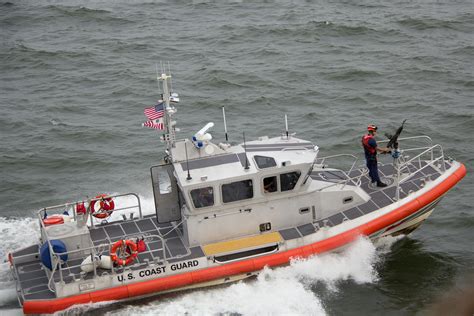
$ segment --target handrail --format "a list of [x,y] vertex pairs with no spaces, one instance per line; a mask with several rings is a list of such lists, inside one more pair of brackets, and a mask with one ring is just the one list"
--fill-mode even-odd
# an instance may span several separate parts
[[[399,169],[401,170],[410,165],[413,161],[418,160],[424,155],[428,153],[431,153],[431,157],[430,162],[426,165],[418,169],[412,173],[408,176],[398,181],[400,183],[398,184],[403,183],[405,182],[424,169],[434,164],[434,162],[444,159],[444,153],[441,145],[437,144],[427,149],[426,150],[413,157],[409,160],[398,165]],[[440,150],[440,156],[435,158],[433,157],[433,153],[435,148],[439,148]],[[443,163],[443,169],[445,172],[445,167]]]
[[[53,260],[52,261],[52,265],[54,261],[54,266],[49,279],[48,280],[48,288],[51,292],[55,293],[55,291],[52,287],[51,285],[51,281],[54,281],[54,274],[56,270],[57,266],[59,266],[61,265],[61,261],[59,257],[56,256],[58,255],[52,254],[51,256]],[[60,274],[60,278],[61,282],[63,281],[62,278],[62,274]]]
[[[91,251],[90,255],[94,257],[99,254],[103,253],[102,248],[108,247],[110,254],[110,249],[113,243],[104,243],[97,245],[93,246],[64,252],[52,252],[52,256],[54,261],[54,267],[51,273],[48,283],[48,288],[53,292],[55,292],[51,285],[52,282],[54,282],[54,275],[58,270],[60,274],[59,276],[60,282],[63,282],[63,277],[62,272],[61,261],[60,257],[66,254],[70,255],[74,253]],[[168,263],[170,259],[177,259],[188,256],[192,253],[189,248],[186,248],[186,253],[174,256],[168,258],[166,252],[167,248],[169,252],[169,249],[166,241],[161,235],[155,234],[149,234],[149,235],[142,236],[147,240],[156,238],[160,240],[162,244],[162,255],[163,253],[162,261],[164,264]],[[93,271],[95,276],[97,276],[97,269],[96,265],[92,261]],[[124,267],[111,268],[112,274],[116,274],[118,268],[122,268]],[[81,264],[77,264],[79,265],[69,266],[69,268],[80,267]],[[133,236],[128,236],[128,238],[136,238]],[[153,258],[156,259],[153,255],[152,255]]]
[[[401,156],[397,159],[397,163],[393,165],[396,167],[397,175],[396,199],[399,200],[400,198],[400,185],[406,182],[421,172],[421,171],[429,166],[434,166],[435,162],[440,161],[444,161],[444,152],[442,146],[436,143],[434,146],[428,147],[413,148],[407,149],[401,151]],[[418,151],[420,150],[424,150],[413,157],[412,157],[407,161],[403,161],[404,157],[403,153],[414,151]],[[427,154],[430,154],[429,162],[425,166],[421,167],[421,157]],[[416,171],[411,171],[409,167],[417,159],[421,168],[414,170]],[[408,170],[409,175],[401,179],[401,171]],[[435,157],[434,152],[437,147],[440,152],[439,156]],[[442,167],[442,171],[447,170],[443,162]]]
[[[316,157],[313,161],[308,171],[303,180],[301,185],[307,184],[306,183],[308,179],[311,175],[313,171],[315,165],[320,165],[322,169],[323,167],[324,169],[324,162],[326,162],[326,160],[338,157],[343,157],[345,156],[352,157],[354,160],[350,168],[347,172],[347,173],[342,170],[338,169],[333,169],[343,172],[348,178],[348,174],[350,174],[353,170],[355,166],[358,159],[355,155],[351,154],[338,154],[336,155],[332,155],[320,158]],[[318,160],[321,160],[321,162],[317,164]],[[354,181],[353,184],[357,185]]]
[[[72,202],[46,207],[41,209],[37,211],[37,215],[40,221],[40,227],[44,229],[45,226],[42,220],[44,216],[44,213],[50,210],[72,210],[73,214],[73,219],[76,220],[78,216],[76,213],[76,209],[75,206],[80,203],[88,203],[89,206],[92,201],[99,201],[103,198],[93,198],[89,199]],[[138,208],[139,214],[139,219],[143,218],[140,199],[138,195],[134,193],[130,192],[130,193],[117,194],[113,195],[109,195],[108,197],[113,198],[117,198],[129,196],[132,196],[136,198],[137,204],[135,205],[118,208],[114,209],[114,212],[130,209]],[[87,216],[91,218],[91,226],[95,227],[92,214],[91,215],[91,211],[88,206],[86,209]]]
[[[429,136],[425,135],[418,135],[420,136],[416,136],[408,137],[398,138],[398,142],[402,141],[417,140],[427,140],[429,145],[432,146],[433,142],[431,138]],[[388,143],[390,140],[388,139],[386,140],[384,140],[376,141],[380,144]]]
[[[12,255],[12,263],[9,267],[13,277],[15,281],[15,289],[18,295],[17,297],[19,304],[21,307],[23,306],[22,299],[25,300],[24,294],[20,285],[19,277],[16,269],[14,268],[15,264],[14,263],[15,259]],[[21,299],[20,297],[21,295]]]
[[284,147],[279,151],[289,151],[302,150],[307,151],[314,150],[314,147],[310,149],[303,146],[297,146],[293,147]]
[[[366,170],[363,171],[365,172],[361,172],[361,174],[357,176],[351,178],[345,179],[339,181],[328,185],[318,189],[318,190],[315,191],[321,191],[330,187],[336,186],[342,184],[343,184],[343,189],[347,184],[348,182],[352,181],[356,186],[360,186],[361,182],[360,178],[361,179],[364,176],[368,174],[368,171]],[[338,169],[333,169],[331,170],[335,170],[342,171]],[[355,182],[354,181],[355,179],[359,179]]]
[[321,161],[320,165],[324,165],[324,163],[326,160],[335,158],[340,157],[351,157],[353,158],[353,162],[350,168],[347,172],[347,173],[342,170],[339,170],[346,174],[346,176],[352,172],[355,166],[358,159],[355,155],[351,154],[338,154],[336,155],[332,155],[320,158],[318,158],[314,161],[318,161],[318,159],[321,159]]
[[[397,200],[399,200],[400,184],[402,184],[421,172],[429,166],[435,166],[436,162],[444,160],[444,154],[442,146],[437,144],[426,147],[414,147],[402,150],[401,155],[397,160],[400,163],[395,163],[394,166],[397,172]],[[331,187],[343,184],[344,186],[351,181],[356,185],[359,186],[362,177],[368,173],[366,169],[358,176],[349,178],[348,174],[350,174],[354,168],[357,159],[354,155],[348,154],[339,154],[315,159],[313,164],[310,169],[311,173],[313,165],[320,165],[323,170],[326,166],[324,164],[328,158],[331,158],[343,156],[351,156],[355,159],[347,175],[343,170],[330,168],[333,171],[339,171],[348,177],[348,179],[344,179],[318,189],[317,192]],[[429,136],[423,135],[421,136],[399,138],[399,140],[425,140],[431,144],[432,140]],[[418,151],[422,151],[409,159],[408,161],[403,161],[403,154],[409,152]],[[413,171],[407,168],[416,160],[420,160],[420,168]],[[430,154],[429,162],[425,166],[421,167],[421,157],[428,154]],[[409,171],[409,175],[401,179],[401,172],[406,169]],[[435,157],[435,150],[439,149],[439,155]],[[441,167],[443,171],[446,171],[445,166],[443,163]],[[380,143],[389,142],[388,141],[380,141]]]

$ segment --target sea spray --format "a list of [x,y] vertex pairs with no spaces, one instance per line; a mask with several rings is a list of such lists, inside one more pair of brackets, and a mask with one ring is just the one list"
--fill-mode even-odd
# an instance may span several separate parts
[[172,298],[159,297],[153,302],[141,306],[133,304],[118,311],[109,311],[108,315],[127,315],[131,314],[152,315],[180,315],[184,314],[199,315],[222,314],[263,315],[286,315],[290,314],[307,315],[326,315],[326,310],[317,292],[312,291],[311,286],[317,283],[323,283],[329,290],[337,291],[338,281],[351,280],[357,284],[377,282],[378,278],[375,266],[379,259],[376,247],[366,238],[360,238],[341,252],[316,255],[306,259],[297,259],[292,261],[290,265],[273,269],[265,268],[258,276],[256,280],[241,281],[226,287],[203,289],[181,294]]
[[[10,264],[7,259],[10,252],[38,243],[39,233],[38,220],[34,218],[10,218],[0,217],[0,231],[2,235],[2,242],[0,246],[0,307],[16,305],[17,303],[17,296],[15,283],[10,272]],[[18,310],[10,310],[11,313],[15,314]],[[3,308],[0,314],[4,314]]]

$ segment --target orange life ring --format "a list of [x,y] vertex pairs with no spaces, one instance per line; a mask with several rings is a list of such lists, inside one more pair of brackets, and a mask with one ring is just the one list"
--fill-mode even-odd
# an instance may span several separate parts
[[[106,194],[100,194],[95,198],[101,200],[93,200],[90,204],[91,213],[94,217],[102,219],[109,217],[112,213],[115,207],[115,206],[114,202],[112,198]],[[96,209],[96,202],[98,202],[99,209]]]
[[[137,245],[131,240],[119,240],[112,245],[110,255],[112,261],[119,265],[123,266],[132,263],[137,256]],[[124,259],[120,258],[117,254],[117,250],[120,248],[121,254],[128,253],[128,256]]]
[[44,219],[43,218],[43,222],[45,226],[49,226],[59,224],[63,224],[64,222],[64,218],[60,215],[55,215],[48,217]]

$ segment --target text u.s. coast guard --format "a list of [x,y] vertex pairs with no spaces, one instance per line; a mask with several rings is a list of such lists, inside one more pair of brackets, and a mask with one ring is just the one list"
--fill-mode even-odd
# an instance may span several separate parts
[[166,266],[160,266],[138,271],[139,272],[130,272],[126,274],[122,274],[117,276],[118,281],[121,282],[131,280],[138,278],[142,278],[157,275],[164,274],[171,270],[171,271],[175,271],[189,268],[196,267],[200,264],[198,260],[191,260],[189,261],[176,263]]

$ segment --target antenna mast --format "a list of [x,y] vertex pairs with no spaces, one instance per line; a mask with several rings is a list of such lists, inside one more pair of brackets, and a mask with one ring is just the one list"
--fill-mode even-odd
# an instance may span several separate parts
[[176,139],[176,136],[174,126],[172,126],[172,116],[175,112],[174,108],[170,106],[170,87],[169,87],[171,76],[163,72],[161,75],[157,77],[158,81],[162,83],[163,93],[164,113],[163,120],[165,132],[163,139],[167,145],[167,150],[170,156],[172,155],[170,148],[173,147]]

